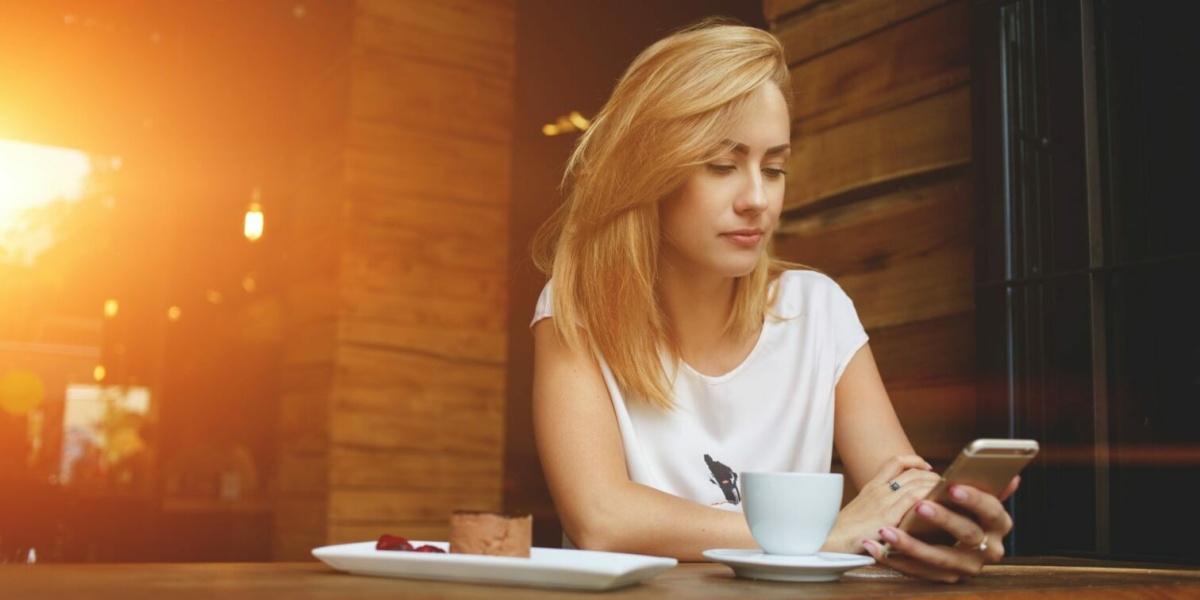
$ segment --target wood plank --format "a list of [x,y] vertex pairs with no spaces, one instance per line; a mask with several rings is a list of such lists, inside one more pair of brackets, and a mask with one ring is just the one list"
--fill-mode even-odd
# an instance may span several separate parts
[[[345,316],[340,322],[339,339],[343,342],[391,348],[407,352],[430,353],[450,360],[461,359],[478,362],[483,362],[503,367],[507,352],[507,332],[502,328],[483,328],[469,324],[463,325],[428,323],[416,323],[406,319]],[[443,320],[450,321],[455,315],[448,315]],[[413,303],[426,305],[425,301]]]
[[943,468],[954,458],[964,445],[975,438],[975,386],[972,379],[949,379],[940,382],[896,383],[888,386],[888,393],[905,430],[918,453],[937,468]]
[[448,490],[494,490],[503,477],[503,463],[500,454],[476,455],[461,453],[413,452],[398,456],[394,453],[354,447],[336,446],[330,452],[329,486],[339,488],[394,488]]
[[[834,0],[819,3],[802,14],[780,15],[784,18],[768,18],[774,22],[773,30],[783,43],[788,64],[795,65],[819,55],[833,48],[839,47],[896,24],[944,3],[949,0]],[[806,7],[813,2],[802,2]]]
[[448,523],[450,516],[454,510],[501,511],[498,486],[493,492],[480,492],[449,491],[433,493],[420,493],[401,490],[334,490],[330,492],[329,515],[331,522],[344,524],[358,522],[397,521],[422,521],[434,523]]
[[366,50],[356,51],[352,64],[354,85],[350,109],[351,118],[385,123],[408,130],[476,139],[485,139],[506,144],[511,142],[513,122],[513,79],[511,75],[487,74],[448,65],[413,62]]
[[330,440],[332,444],[398,452],[409,451],[424,452],[431,449],[439,452],[448,451],[483,455],[500,453],[503,447],[503,414],[498,411],[464,411],[444,412],[437,418],[430,419],[417,415],[402,415],[352,412],[342,410],[333,412],[330,418]]
[[828,0],[763,0],[763,9],[764,15],[768,21],[774,21],[794,13],[811,8],[811,7]]
[[949,316],[974,310],[974,248],[972,244],[956,244],[942,247],[920,256],[894,264],[887,269],[838,277],[837,281],[854,302],[862,324],[868,329],[885,327]]
[[[502,398],[505,392],[503,367],[449,360],[429,355],[399,353],[385,349],[367,347],[345,346],[340,351],[335,402],[364,410],[388,411],[395,410],[408,411],[407,404],[439,406],[447,410],[465,409],[474,410],[496,409],[504,405],[496,398]],[[390,396],[380,395],[386,391]]]
[[785,211],[806,206],[864,187],[890,180],[968,163],[971,157],[970,92],[968,85],[886,112],[815,134],[792,139],[794,150],[788,164],[793,182],[785,193]]
[[[416,263],[441,266],[448,269],[469,270],[491,279],[506,279],[508,213],[504,207],[457,203],[425,198],[398,198],[360,192],[354,195],[348,208],[353,231],[345,241],[345,255],[366,255],[375,260],[370,271],[374,279],[403,277],[403,272],[391,271],[392,267]],[[364,280],[348,277],[347,284],[364,285]],[[454,276],[433,278],[439,282]],[[428,286],[431,279],[423,282]]]
[[777,256],[816,268],[834,277],[850,274],[882,270],[898,262],[929,253],[944,245],[970,243],[972,236],[971,183],[965,175],[893,192],[797,218],[785,218],[775,236],[774,249]]
[[487,73],[513,74],[515,61],[515,7],[513,2],[493,0],[442,0],[436,1],[357,0],[353,34],[356,47],[383,51],[405,59],[448,63]]
[[870,345],[885,385],[900,382],[922,381],[949,378],[969,379],[975,376],[975,312],[968,312],[935,319],[869,330]]
[[356,190],[392,197],[417,197],[450,199],[501,207],[508,206],[510,194],[511,149],[508,144],[489,140],[447,136],[403,129],[374,122],[355,120],[349,124],[348,141],[345,151],[346,183]]
[[967,2],[960,1],[948,4],[805,62],[792,69],[795,115],[794,135],[804,136],[918,100],[967,83],[970,72],[967,32],[969,19]]
[[437,281],[436,293],[441,297],[460,299],[480,298],[491,299],[499,309],[506,303],[507,280],[494,269],[482,268],[473,265],[455,268],[402,258],[386,253],[354,252],[342,257],[343,278],[348,281],[356,281],[365,286],[368,280],[372,289],[431,296],[430,282]]

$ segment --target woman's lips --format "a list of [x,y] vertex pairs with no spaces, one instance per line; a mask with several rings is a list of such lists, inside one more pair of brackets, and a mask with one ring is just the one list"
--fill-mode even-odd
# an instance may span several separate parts
[[744,247],[750,247],[757,246],[762,239],[764,233],[760,230],[743,230],[733,232],[723,233],[722,236],[728,239],[736,245]]

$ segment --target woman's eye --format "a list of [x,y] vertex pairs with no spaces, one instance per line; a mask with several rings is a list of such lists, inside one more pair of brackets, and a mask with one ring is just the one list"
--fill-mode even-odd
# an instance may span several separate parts
[[769,178],[774,179],[783,178],[787,173],[786,169],[778,167],[772,167],[763,169],[764,174]]
[[730,173],[737,169],[736,165],[730,164],[713,164],[711,163],[706,165],[707,169],[711,172],[721,174]]

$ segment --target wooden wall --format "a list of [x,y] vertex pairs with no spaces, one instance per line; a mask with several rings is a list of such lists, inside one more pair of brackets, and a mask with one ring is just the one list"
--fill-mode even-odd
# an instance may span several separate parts
[[512,134],[515,0],[357,0],[347,31],[345,58],[306,90],[298,154],[298,188],[289,265],[288,332],[282,380],[274,558],[305,559],[316,545],[373,539],[386,531],[419,539],[445,539],[452,509],[501,509],[505,365],[510,144]]
[[771,30],[785,43],[795,94],[792,155],[784,218],[775,246],[780,256],[820,269],[838,281],[854,301],[894,405],[918,452],[936,465],[950,460],[975,431],[974,393],[974,255],[970,174],[971,146],[967,0],[763,0]]

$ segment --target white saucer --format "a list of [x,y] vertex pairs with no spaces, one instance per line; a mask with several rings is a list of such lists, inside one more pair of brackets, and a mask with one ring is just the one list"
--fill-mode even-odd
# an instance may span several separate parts
[[867,555],[822,552],[814,555],[798,556],[772,555],[766,554],[759,550],[735,549],[711,549],[702,552],[706,558],[730,566],[738,577],[753,579],[796,582],[812,582],[837,581],[846,571],[874,564],[874,560]]

